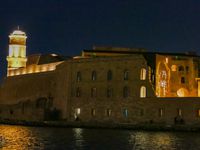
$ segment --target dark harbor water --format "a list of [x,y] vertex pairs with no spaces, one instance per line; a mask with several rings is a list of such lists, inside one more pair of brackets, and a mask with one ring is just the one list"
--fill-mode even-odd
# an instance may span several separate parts
[[62,149],[69,150],[133,150],[168,150],[196,150],[200,149],[200,133],[182,132],[152,132],[142,131],[124,130],[92,129],[70,128],[54,128],[34,127],[12,126],[4,125],[0,125],[0,149],[6,150],[10,150],[14,149],[18,150],[37,149],[53,149],[58,150]]

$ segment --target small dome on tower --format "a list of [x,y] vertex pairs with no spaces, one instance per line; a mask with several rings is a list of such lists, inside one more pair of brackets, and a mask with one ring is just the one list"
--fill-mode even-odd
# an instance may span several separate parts
[[13,31],[12,35],[26,35],[25,32],[24,32],[20,30],[16,30],[14,31]]

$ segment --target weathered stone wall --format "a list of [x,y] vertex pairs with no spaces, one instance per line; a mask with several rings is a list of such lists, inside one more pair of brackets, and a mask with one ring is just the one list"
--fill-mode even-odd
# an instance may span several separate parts
[[49,95],[53,95],[53,94],[55,90],[55,72],[44,72],[46,73],[31,74],[27,75],[23,75],[11,77],[6,78],[4,82],[1,86],[0,95],[0,103],[3,104],[15,104],[21,101],[26,100],[34,100],[40,97],[48,97]]
[[[109,122],[138,124],[143,123],[156,123],[175,124],[175,117],[179,118],[178,117],[178,109],[181,110],[181,114],[180,118],[184,121],[185,124],[200,124],[200,116],[198,115],[200,108],[200,98],[140,98],[134,99],[125,100],[121,99],[109,100],[102,99],[90,100],[91,99],[85,100],[81,100],[73,99],[74,103],[72,105],[71,116],[71,120],[75,120],[74,114],[76,108],[80,108],[80,115],[78,115],[79,119],[84,122],[90,122],[94,121],[103,122],[109,121]],[[106,112],[107,108],[111,110],[111,114],[109,117]],[[123,112],[126,108],[128,113],[126,118]],[[95,115],[92,115],[92,109],[95,110]],[[163,113],[161,117],[160,113],[161,108]]]
[[[4,106],[0,106],[0,117],[3,118],[11,119],[28,120],[44,120],[46,110],[51,110],[55,108],[54,104],[56,100],[55,96],[56,86],[56,72],[47,72],[43,73],[31,74],[11,77],[6,78],[1,86],[0,95],[0,104]],[[41,104],[40,105],[42,97],[46,101]],[[60,109],[59,107],[56,109]]]
[[[142,55],[137,55],[130,56],[99,58],[77,60],[71,61],[71,71],[72,75],[71,82],[71,90],[72,97],[76,97],[76,89],[80,87],[81,96],[77,99],[95,99],[91,97],[91,88],[97,88],[97,96],[95,97],[103,98],[107,99],[106,95],[106,91],[109,87],[113,89],[113,94],[110,99],[122,98],[123,93],[123,89],[125,86],[129,88],[129,94],[128,98],[140,97],[140,90],[141,86],[145,86],[147,90],[147,97],[154,97],[155,95],[152,86],[149,81],[148,74],[148,67],[146,61]],[[141,80],[140,77],[141,69],[146,68],[146,80]],[[107,78],[107,74],[110,69],[112,72],[112,80],[108,81]],[[128,72],[128,79],[124,81],[124,72],[126,69]],[[92,80],[92,72],[96,70],[96,76],[97,76],[96,80]],[[81,81],[77,81],[77,72],[81,72]]]
[[[91,122],[95,121],[102,122],[129,123],[135,124],[142,123],[159,123],[174,124],[175,118],[180,119],[187,124],[200,124],[200,98],[156,98],[154,90],[148,76],[148,67],[145,59],[139,54],[130,56],[112,57],[98,58],[100,57],[68,60],[57,66],[56,71],[35,74],[31,74],[7,78],[2,85],[0,92],[0,118],[8,119],[27,120],[42,120],[55,119],[71,121],[76,121],[75,115],[80,120],[84,122]],[[140,98],[140,90],[141,86],[145,86],[147,90],[146,98]],[[147,75],[145,80],[140,79],[141,68],[145,68]],[[127,97],[124,97],[123,92],[124,87],[129,87],[129,93]],[[107,74],[110,69],[112,72],[112,80],[107,80]],[[108,97],[107,92],[108,87],[113,89],[112,96]],[[96,96],[91,96],[91,89],[96,87]],[[124,81],[124,70],[128,71],[128,79]],[[96,70],[96,79],[92,81],[92,72]],[[77,72],[81,72],[81,79],[77,81]],[[80,94],[77,96],[77,88],[80,88]],[[79,114],[76,113],[77,108],[81,108]],[[123,113],[125,109],[127,113]],[[178,115],[178,111],[182,113]],[[108,109],[110,112],[108,115]]]

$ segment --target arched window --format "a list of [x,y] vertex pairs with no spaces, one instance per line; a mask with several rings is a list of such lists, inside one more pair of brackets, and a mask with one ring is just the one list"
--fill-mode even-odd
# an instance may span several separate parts
[[178,71],[184,71],[184,67],[183,66],[179,66],[178,69]]
[[94,82],[97,78],[97,76],[96,71],[92,71],[92,79]]
[[146,87],[144,86],[143,85],[140,89],[140,96],[141,98],[145,98],[146,96]]
[[146,69],[144,68],[141,69],[140,78],[142,80],[146,80]]
[[124,80],[128,80],[129,78],[129,72],[130,71],[126,70],[124,72]]
[[110,69],[107,73],[107,79],[108,81],[112,80],[112,71]]
[[77,72],[76,79],[77,82],[80,82],[81,80],[81,72]]
[[123,97],[126,98],[129,96],[129,89],[126,85],[123,89]]

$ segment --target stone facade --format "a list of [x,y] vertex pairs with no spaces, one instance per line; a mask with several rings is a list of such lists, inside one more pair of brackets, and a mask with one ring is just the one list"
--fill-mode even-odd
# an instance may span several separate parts
[[[97,52],[93,55],[95,51],[87,52],[87,57],[83,56],[63,61],[56,66],[55,70],[7,77],[1,86],[0,93],[0,118],[5,119],[11,119],[32,121],[55,120],[63,120],[73,122],[79,121],[84,122],[96,122],[142,124],[146,123],[171,124],[177,123],[196,124],[200,124],[200,99],[198,96],[198,79],[199,61],[198,56],[180,55],[178,60],[176,55],[168,54],[147,53],[142,51],[130,52],[125,50],[121,53],[113,51],[105,53],[105,50],[99,57]],[[179,66],[183,66],[185,70],[178,70]],[[182,88],[187,89],[180,92]]]

